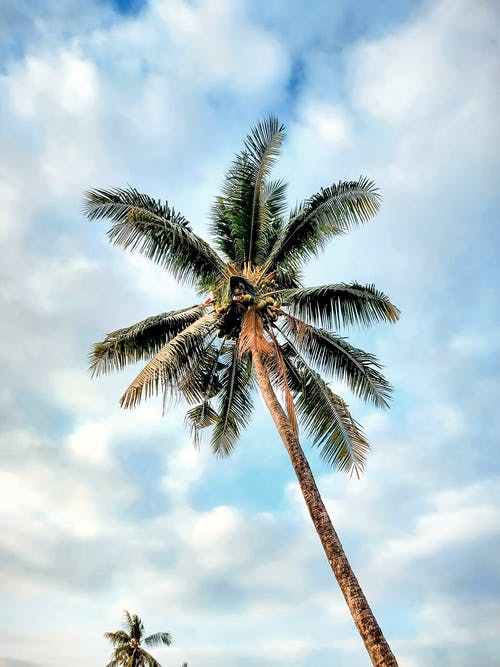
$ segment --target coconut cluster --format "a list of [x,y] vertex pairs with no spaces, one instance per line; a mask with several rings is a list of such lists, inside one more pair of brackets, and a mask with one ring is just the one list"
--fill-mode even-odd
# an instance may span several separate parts
[[218,337],[225,337],[237,339],[240,333],[243,318],[248,308],[253,307],[267,323],[274,322],[278,319],[279,313],[280,303],[270,296],[266,297],[262,297],[245,292],[241,293],[237,292],[228,300],[215,307],[215,312],[218,317],[217,322]]

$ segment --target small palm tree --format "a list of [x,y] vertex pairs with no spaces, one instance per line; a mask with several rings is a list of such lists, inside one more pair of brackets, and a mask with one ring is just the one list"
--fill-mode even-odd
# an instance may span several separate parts
[[113,632],[108,632],[104,633],[105,638],[109,640],[114,646],[113,657],[106,667],[161,667],[154,657],[147,652],[141,645],[143,643],[147,646],[171,645],[172,641],[171,635],[166,632],[158,632],[143,639],[144,627],[141,619],[136,614],[132,615],[126,610],[123,611],[124,617],[123,629]]
[[338,283],[306,288],[301,283],[302,263],[318,254],[329,240],[368,220],[378,211],[380,197],[373,183],[366,178],[334,184],[319,191],[286,214],[286,183],[268,178],[284,137],[284,128],[274,116],[257,124],[246,138],[243,151],[236,156],[227,173],[222,192],[213,205],[210,230],[216,249],[195,234],[187,220],[173,208],[132,188],[88,191],[84,208],[90,220],[104,218],[110,221],[109,236],[111,243],[146,255],[185,283],[195,286],[202,300],[187,308],[162,313],[107,335],[91,352],[91,372],[95,375],[125,368],[129,362],[148,362],[122,396],[121,405],[127,409],[138,405],[142,399],[163,391],[163,397],[180,396],[192,405],[186,415],[197,444],[201,430],[211,428],[211,447],[217,456],[229,456],[252,414],[254,389],[256,383],[286,448],[323,548],[374,666],[394,667],[397,663],[359,585],[332,524],[299,441],[299,424],[327,463],[358,475],[364,466],[368,444],[358,423],[353,419],[344,400],[333,392],[327,379],[346,381],[355,395],[380,407],[387,407],[391,389],[375,356],[350,345],[337,331],[346,326],[398,320],[399,311],[384,294],[371,285]]

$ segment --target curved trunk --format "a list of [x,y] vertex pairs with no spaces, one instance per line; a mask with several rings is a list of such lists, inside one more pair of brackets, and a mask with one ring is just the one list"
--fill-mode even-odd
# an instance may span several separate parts
[[358,630],[362,638],[372,663],[376,667],[398,667],[397,662],[380,628],[361,588],[351,568],[316,485],[312,472],[302,449],[297,435],[276,396],[260,353],[253,352],[252,357],[257,381],[264,400],[287,450],[312,520],[322,544],[332,570],[344,596]]

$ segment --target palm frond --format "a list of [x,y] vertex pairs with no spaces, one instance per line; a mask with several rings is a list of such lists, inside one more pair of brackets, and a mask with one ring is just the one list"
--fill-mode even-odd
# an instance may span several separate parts
[[218,374],[222,367],[222,364],[219,359],[224,349],[225,341],[220,345],[213,344],[214,338],[211,342],[205,349],[203,354],[196,364],[192,364],[186,371],[178,385],[181,392],[186,400],[192,404],[201,400],[208,400],[217,394],[221,388]]
[[372,402],[375,406],[387,408],[389,399],[392,389],[388,382],[381,373],[381,365],[375,356],[352,346],[345,339],[324,330],[312,326],[282,311],[284,318],[282,329],[284,334],[300,352],[308,362],[320,370],[341,381],[346,382],[354,394],[361,399]]
[[107,663],[106,667],[123,667],[125,663],[124,662],[125,658],[129,656],[120,655],[118,656],[114,656],[109,663]]
[[397,322],[400,312],[390,301],[384,293],[376,289],[374,285],[362,285],[355,282],[350,284],[342,283],[316,287],[292,289],[279,291],[274,294],[275,298],[282,301],[290,310],[291,314],[317,325],[339,329],[346,326],[355,325],[369,326],[374,323],[384,321]]
[[161,386],[165,393],[169,391],[175,391],[179,383],[192,364],[196,364],[206,350],[207,346],[206,336],[213,329],[214,319],[213,313],[207,313],[194,322],[172,339],[150,360],[124,393],[120,401],[120,405],[125,408],[132,408],[139,404],[142,398],[157,394]]
[[128,364],[151,358],[172,338],[203,315],[206,309],[204,305],[196,305],[184,309],[162,313],[148,318],[128,327],[107,334],[103,341],[95,344],[89,356],[90,362],[90,372],[92,377],[111,372],[121,370]]
[[198,449],[200,442],[200,431],[212,425],[217,421],[218,415],[211,405],[210,400],[218,394],[223,388],[218,374],[225,366],[220,360],[226,344],[225,339],[220,346],[211,345],[202,356],[197,364],[193,365],[187,372],[179,386],[181,391],[188,402],[202,401],[186,412],[185,422],[190,428],[194,446]]
[[215,240],[217,246],[229,261],[233,263],[240,272],[246,260],[248,237],[248,221],[250,217],[253,197],[253,184],[255,180],[255,169],[246,154],[236,155],[226,174],[221,196],[217,197],[211,210],[211,220],[210,231]]
[[259,240],[260,232],[267,220],[265,201],[265,192],[263,188],[266,177],[269,173],[280,151],[280,147],[285,135],[285,127],[279,123],[277,117],[271,115],[267,120],[257,123],[245,141],[245,147],[256,172],[255,183],[253,187],[253,194],[247,255],[246,260],[251,263],[255,263],[255,249],[259,247]]
[[180,281],[193,285],[201,281],[213,281],[226,273],[225,264],[209,244],[195,234],[184,217],[168,206],[132,188],[116,188],[111,190],[93,189],[86,193],[84,203],[84,211],[90,220],[107,219],[111,222],[108,232],[108,237],[113,244],[121,246],[133,252],[138,252],[151,259],[167,270]]
[[134,623],[133,618],[128,611],[129,610],[123,609],[122,613],[123,617],[123,628],[127,631],[128,631],[131,637],[132,637],[133,627],[134,629]]
[[262,184],[260,202],[259,241],[256,245],[255,260],[257,264],[262,265],[267,258],[270,252],[283,230],[284,224],[284,216],[287,209],[287,183],[282,180],[276,180],[274,181],[267,181]]
[[252,395],[253,387],[253,381],[250,356],[246,353],[242,358],[236,342],[225,351],[223,357],[224,367],[220,375],[222,389],[218,397],[218,417],[213,427],[211,438],[211,446],[214,453],[220,457],[228,456],[232,451],[240,435],[241,429],[247,426],[251,418],[253,407]]
[[141,618],[134,614],[132,617],[132,629],[131,634],[133,638],[139,642],[143,636],[144,630],[144,626]]
[[345,402],[335,394],[317,372],[310,368],[299,353],[292,346],[293,355],[285,354],[289,380],[294,394],[296,407],[307,436],[311,438],[314,446],[318,447],[321,458],[328,464],[350,474],[354,473],[358,478],[364,468],[369,445],[359,424],[353,419]]
[[140,650],[141,662],[141,666],[148,667],[161,667],[160,663],[158,663],[154,657],[145,650],[141,648]]
[[134,650],[129,643],[116,647],[113,653],[112,659],[106,667],[122,667],[128,663],[134,652]]
[[123,630],[119,630],[114,632],[105,632],[104,637],[114,645],[112,646],[119,646],[123,644],[127,644],[130,640],[130,636]]
[[200,431],[206,428],[213,426],[217,421],[219,417],[218,413],[213,408],[208,400],[204,400],[199,404],[189,409],[185,417],[186,424],[189,425],[195,448],[198,448],[200,444]]
[[275,277],[275,282],[279,289],[294,289],[302,287],[302,274],[301,267],[296,263],[286,260],[274,268]]
[[156,646],[165,645],[170,646],[172,643],[172,637],[170,633],[166,632],[158,632],[151,635],[144,639],[144,643],[149,646]]
[[341,182],[321,190],[291,212],[289,220],[275,244],[264,266],[265,271],[278,267],[281,262],[286,260],[298,265],[304,260],[317,254],[332,236],[344,234],[352,227],[366,221],[377,212],[380,202],[380,197],[374,183],[365,177],[361,177],[357,182]]
[[[277,230],[281,231],[281,227],[283,223],[283,218],[288,208],[287,193],[288,183],[282,179],[265,181],[262,186],[261,190],[262,192],[261,203],[265,208],[267,212],[267,220],[276,224]],[[279,236],[276,233],[274,240]]]
[[[277,119],[272,116],[254,127],[246,139],[243,151],[235,157],[226,173],[221,195],[217,197],[211,211],[212,220],[210,229],[218,247],[224,254],[240,271],[246,262],[253,263],[258,254],[260,229],[269,218],[270,208],[266,203],[265,179],[279,152],[279,148],[284,136],[284,126],[280,125]],[[270,205],[278,204],[278,192]]]

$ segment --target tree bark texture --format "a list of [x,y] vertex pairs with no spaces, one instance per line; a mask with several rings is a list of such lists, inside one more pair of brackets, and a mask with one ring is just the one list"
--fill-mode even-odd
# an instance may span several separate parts
[[291,424],[274,391],[261,353],[255,351],[252,356],[257,381],[265,403],[287,450],[309,512],[333,572],[346,601],[356,626],[364,643],[372,663],[376,667],[398,667],[398,663],[387,642],[349,563],[316,485],[313,475],[296,433]]

